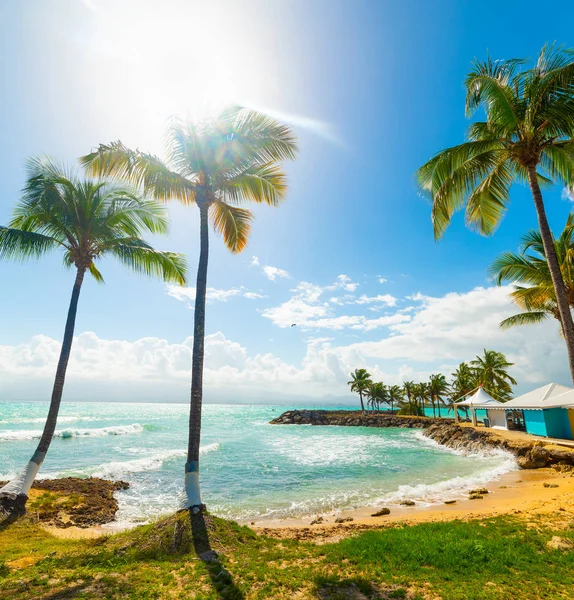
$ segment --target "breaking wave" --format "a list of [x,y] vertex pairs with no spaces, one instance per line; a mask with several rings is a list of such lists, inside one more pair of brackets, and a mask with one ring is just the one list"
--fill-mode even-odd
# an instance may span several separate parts
[[[108,479],[119,479],[133,473],[159,470],[166,463],[177,458],[181,458],[186,456],[186,449],[179,450],[168,450],[146,457],[125,461],[113,461],[89,468],[75,474],[80,475],[98,477]],[[218,443],[213,443],[200,448],[200,455],[204,455],[210,452],[217,451],[220,447]]]
[[[77,437],[85,437],[89,436],[98,437],[116,435],[126,435],[140,433],[145,430],[149,430],[154,427],[135,423],[130,425],[121,425],[90,429],[68,428],[56,431],[55,437],[66,439]],[[19,441],[36,439],[40,438],[42,434],[42,430],[6,430],[0,432],[0,441]]]

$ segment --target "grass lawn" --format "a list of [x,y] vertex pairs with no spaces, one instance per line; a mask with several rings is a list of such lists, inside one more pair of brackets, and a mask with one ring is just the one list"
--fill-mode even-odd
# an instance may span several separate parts
[[[523,519],[504,517],[466,522],[434,523],[367,531],[336,542],[319,545],[309,542],[261,537],[246,527],[210,516],[194,520],[192,527],[188,513],[181,513],[118,535],[87,540],[65,540],[54,537],[28,518],[0,527],[0,597],[10,599],[102,598],[295,599],[442,598],[447,600],[574,598],[574,523],[558,511],[553,517]],[[219,554],[210,561],[200,560],[196,556],[211,549]],[[561,549],[547,545],[556,535],[561,539],[556,541]]]

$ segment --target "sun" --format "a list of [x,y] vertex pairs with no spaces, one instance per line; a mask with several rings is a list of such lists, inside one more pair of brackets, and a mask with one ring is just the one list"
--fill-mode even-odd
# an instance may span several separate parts
[[[158,2],[143,8],[141,4],[127,2],[108,5],[91,14],[94,23],[93,34],[89,44],[91,51],[99,57],[101,74],[105,79],[112,70],[121,86],[117,91],[121,96],[120,101],[130,104],[130,118],[139,120],[146,127],[162,127],[168,117],[174,114],[193,119],[212,114],[223,107],[233,104],[252,106],[268,105],[268,70],[267,57],[257,47],[257,42],[243,23],[245,16],[232,2],[226,9],[219,2],[216,10],[207,3],[180,3],[178,10],[163,8]],[[107,110],[113,110],[113,102],[109,102]]]

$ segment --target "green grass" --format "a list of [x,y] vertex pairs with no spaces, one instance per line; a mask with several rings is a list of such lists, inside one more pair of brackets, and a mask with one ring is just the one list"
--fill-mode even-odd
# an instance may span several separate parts
[[[192,534],[188,514],[181,513],[153,524],[114,536],[92,540],[64,540],[53,537],[29,520],[19,521],[0,531],[0,597],[13,599],[112,598],[281,599],[327,599],[404,598],[411,599],[442,598],[446,600],[572,598],[574,587],[574,552],[548,549],[547,542],[555,535],[574,540],[574,524],[560,521],[564,513],[556,513],[555,525],[533,519],[528,522],[506,517],[479,521],[427,524],[367,531],[339,542],[320,545],[292,540],[279,540],[256,535],[251,529],[221,519],[206,517],[205,529],[198,525]],[[209,545],[219,553],[219,559],[209,564],[197,559],[196,550],[203,552]]]

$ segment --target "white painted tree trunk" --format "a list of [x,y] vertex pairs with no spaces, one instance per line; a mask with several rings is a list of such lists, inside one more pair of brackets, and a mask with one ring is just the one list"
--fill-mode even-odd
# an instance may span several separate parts
[[184,484],[185,486],[185,495],[183,508],[187,509],[195,507],[202,507],[199,478],[199,467],[198,463],[187,463],[186,468]]
[[36,452],[23,470],[9,482],[0,489],[0,496],[6,496],[15,499],[18,497],[28,497],[32,485],[38,473],[46,455],[46,453]]

